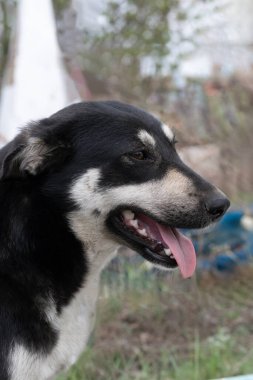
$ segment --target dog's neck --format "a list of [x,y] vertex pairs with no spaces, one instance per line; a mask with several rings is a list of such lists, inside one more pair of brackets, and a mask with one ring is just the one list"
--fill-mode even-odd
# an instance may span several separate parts
[[120,244],[112,240],[110,236],[106,230],[104,224],[100,218],[95,218],[90,216],[86,218],[81,211],[75,211],[70,214],[68,218],[69,219],[71,228],[75,235],[83,244],[84,249],[84,253],[88,262],[89,270],[93,274],[100,274],[101,272],[109,263],[116,255],[119,248],[120,248]]
[[99,275],[102,271],[110,262],[117,254],[119,247],[111,247],[111,245],[109,249],[105,248],[97,251],[90,249],[86,252],[88,256],[89,270],[91,275]]

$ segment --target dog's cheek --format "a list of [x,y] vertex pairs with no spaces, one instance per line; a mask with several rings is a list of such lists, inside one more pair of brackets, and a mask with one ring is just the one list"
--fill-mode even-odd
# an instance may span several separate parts
[[96,209],[100,216],[102,211],[101,206],[102,204],[101,195],[98,189],[99,180],[101,175],[100,170],[96,168],[88,170],[82,175],[75,180],[72,184],[69,192],[71,200],[76,204],[79,210],[83,212],[84,216],[90,216],[94,215]]

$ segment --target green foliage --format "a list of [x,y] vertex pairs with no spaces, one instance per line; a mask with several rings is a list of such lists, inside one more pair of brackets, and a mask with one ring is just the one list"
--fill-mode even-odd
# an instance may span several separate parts
[[171,11],[177,4],[175,1],[162,0],[154,2],[153,0],[129,0],[127,4],[111,1],[108,6],[108,9],[105,15],[109,21],[110,29],[106,37],[102,39],[108,38],[118,50],[133,61],[137,59],[141,56],[149,55],[156,59],[166,56],[169,52],[168,47],[168,43],[170,36],[168,16]]
[[[114,1],[110,1],[104,14],[106,21],[106,25],[100,33],[86,33],[85,41],[86,41],[85,51],[83,56],[84,62],[84,67],[97,75],[102,79],[110,79],[111,81],[119,91],[127,92],[138,95],[141,91],[140,87],[142,82],[140,75],[141,60],[146,57],[152,60],[152,64],[155,68],[156,73],[160,75],[163,64],[163,59],[169,55],[171,34],[169,15],[174,11],[179,10],[179,2],[176,0],[161,0],[157,1],[149,0],[129,0],[122,2]],[[178,17],[186,17],[180,11]]]

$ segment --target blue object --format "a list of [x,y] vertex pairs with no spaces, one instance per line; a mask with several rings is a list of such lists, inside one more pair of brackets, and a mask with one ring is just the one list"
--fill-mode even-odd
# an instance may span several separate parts
[[185,232],[191,237],[196,250],[196,251],[199,256],[198,261],[198,268],[201,270],[210,270],[214,269],[223,272],[231,272],[238,266],[246,263],[253,259],[253,231],[249,231],[244,228],[241,222],[241,220],[244,215],[243,210],[235,210],[227,213],[221,220],[221,221],[210,229],[204,230],[202,232],[189,230]]

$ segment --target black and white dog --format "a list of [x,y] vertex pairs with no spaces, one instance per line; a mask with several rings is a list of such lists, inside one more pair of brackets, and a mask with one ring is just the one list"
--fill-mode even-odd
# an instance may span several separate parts
[[224,194],[196,174],[182,162],[176,152],[174,136],[170,128],[149,114],[132,106],[112,101],[74,104],[48,118],[32,124],[22,130],[20,134],[0,151],[1,168],[0,197],[1,224],[0,229],[0,380],[41,380],[52,379],[58,372],[68,368],[75,362],[86,344],[93,325],[101,271],[116,253],[119,246],[123,244],[135,250],[147,260],[161,268],[170,269],[179,267],[183,277],[191,277],[195,268],[195,253],[191,242],[175,228],[197,228],[206,226],[223,215],[230,205]]

